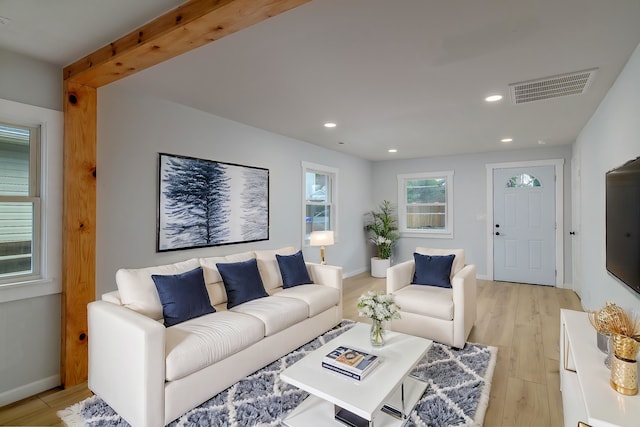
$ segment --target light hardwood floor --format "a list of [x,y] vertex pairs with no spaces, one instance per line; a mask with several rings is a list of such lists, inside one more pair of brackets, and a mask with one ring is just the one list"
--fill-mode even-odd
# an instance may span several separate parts
[[[548,287],[478,280],[478,319],[468,341],[499,347],[498,356],[492,382],[490,401],[484,420],[484,426],[562,426],[562,404],[559,386],[559,321],[560,308],[582,310],[577,294],[569,290]],[[63,426],[55,412],[92,395],[85,383],[65,390],[54,389],[10,405],[0,408],[0,425],[22,425]],[[384,291],[385,279],[373,278],[366,273],[344,280],[344,318],[365,322],[369,319],[358,317],[355,301],[361,294],[370,289]]]

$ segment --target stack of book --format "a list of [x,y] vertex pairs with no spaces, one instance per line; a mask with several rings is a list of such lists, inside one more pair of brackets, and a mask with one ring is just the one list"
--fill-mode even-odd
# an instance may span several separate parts
[[322,367],[360,381],[378,364],[378,356],[344,346],[339,346],[324,357],[322,363]]

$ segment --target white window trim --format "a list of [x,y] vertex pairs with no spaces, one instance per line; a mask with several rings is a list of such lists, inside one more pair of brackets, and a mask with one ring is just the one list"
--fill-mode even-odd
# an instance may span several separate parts
[[309,239],[306,238],[306,223],[304,219],[306,211],[306,173],[309,171],[319,172],[332,176],[331,195],[332,205],[330,223],[332,224],[331,229],[334,233],[334,242],[337,243],[338,239],[338,183],[339,169],[311,162],[301,161],[302,173],[302,195],[301,199],[302,203],[301,215],[302,223],[301,225],[302,247],[309,247]]
[[0,99],[0,121],[4,122],[36,127],[40,125],[40,193],[41,211],[40,236],[40,276],[34,280],[28,280],[23,277],[11,283],[0,284],[0,302],[5,302],[61,293],[62,289],[62,184],[63,144],[63,112],[7,100]]
[[[398,189],[398,221],[401,237],[426,238],[433,238],[454,239],[454,231],[453,212],[454,206],[453,202],[454,198],[454,171],[450,171],[430,172],[414,173],[397,175]],[[446,195],[446,228],[443,230],[411,230],[407,229],[406,220],[406,181],[412,179],[437,178],[444,178],[447,180]]]

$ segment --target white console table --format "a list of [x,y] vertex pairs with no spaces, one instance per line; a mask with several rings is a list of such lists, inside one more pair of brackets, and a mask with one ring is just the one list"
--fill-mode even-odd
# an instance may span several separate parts
[[610,387],[610,371],[604,364],[605,354],[597,348],[596,339],[596,331],[591,325],[585,312],[562,309],[561,314],[560,347],[560,387],[562,394],[565,427],[576,427],[580,421],[594,427],[608,427],[617,426],[624,427],[640,425],[640,395],[626,396],[618,393]]

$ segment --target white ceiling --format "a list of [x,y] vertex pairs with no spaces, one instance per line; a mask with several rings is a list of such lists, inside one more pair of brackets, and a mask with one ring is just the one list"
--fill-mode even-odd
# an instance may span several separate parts
[[[300,7],[113,84],[124,89],[184,104],[219,116],[371,160],[381,160],[540,147],[540,140],[548,146],[571,144],[597,107],[640,40],[640,0],[449,0],[315,0]],[[9,25],[0,25],[0,46],[65,66],[182,2],[167,0],[55,0],[0,0],[0,15],[10,19]],[[509,98],[508,84],[598,67],[595,82],[585,94],[513,106]],[[482,99],[494,93],[505,95],[503,100],[491,105]],[[329,120],[338,123],[335,129],[326,129],[321,125]],[[510,144],[499,142],[504,137],[514,138]],[[388,154],[389,147],[399,149],[397,154]]]

